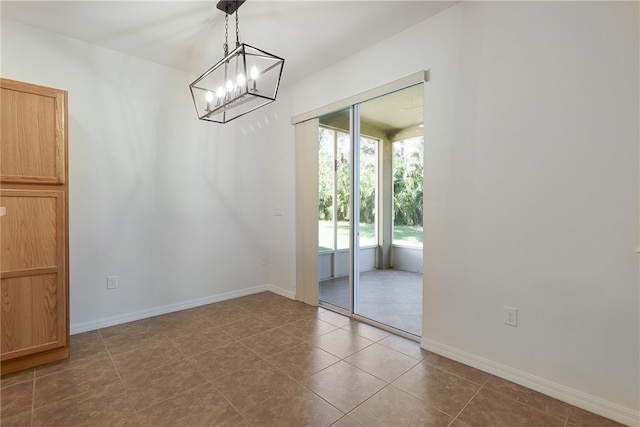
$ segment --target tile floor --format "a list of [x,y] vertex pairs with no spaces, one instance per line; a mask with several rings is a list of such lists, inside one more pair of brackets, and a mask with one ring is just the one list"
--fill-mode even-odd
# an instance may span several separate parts
[[[422,336],[422,316],[423,274],[395,269],[376,269],[361,273],[360,277],[359,308],[359,315],[414,335],[418,337]],[[348,310],[350,297],[348,276],[324,280],[319,282],[319,297],[320,301]]]
[[238,426],[454,426],[613,426],[618,424],[464,365],[423,350],[416,343],[326,310],[313,307],[267,292],[72,336],[72,355],[69,360],[5,376],[1,380],[1,426]]

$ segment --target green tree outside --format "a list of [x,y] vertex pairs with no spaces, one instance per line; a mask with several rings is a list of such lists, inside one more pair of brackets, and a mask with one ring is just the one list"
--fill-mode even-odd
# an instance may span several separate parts
[[[322,249],[332,249],[330,244],[333,240],[334,182],[334,168],[335,170],[335,210],[338,238],[336,248],[348,248],[348,224],[350,220],[350,163],[351,159],[349,134],[341,131],[321,127],[319,137],[319,219],[321,223],[319,229],[320,245]],[[414,244],[422,242],[423,194],[422,188],[423,178],[423,137],[393,142],[393,185],[394,243],[405,243]],[[378,154],[376,140],[361,136],[360,145],[360,235],[361,245],[375,244],[376,186]]]

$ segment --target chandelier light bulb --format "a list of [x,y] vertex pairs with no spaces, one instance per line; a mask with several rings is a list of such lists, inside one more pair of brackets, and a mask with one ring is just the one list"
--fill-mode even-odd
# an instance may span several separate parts
[[[218,123],[227,123],[238,118],[274,101],[279,87],[284,63],[284,59],[247,44],[240,42],[237,10],[246,0],[216,0],[218,9],[224,13],[224,41],[223,48],[224,56],[192,82],[189,87],[198,119]],[[233,50],[229,52],[229,19],[235,14],[236,28],[236,44]],[[260,88],[256,87],[260,79]]]
[[209,91],[208,90],[205,94],[206,106],[206,111],[211,111],[211,102],[213,99],[213,93]]
[[257,79],[259,75],[259,73],[258,69],[254,66],[251,67],[250,73],[252,80],[252,87],[251,91],[254,92],[258,92],[257,87]]
[[219,107],[225,94],[225,90],[220,86],[216,89],[216,93],[215,91],[217,97],[216,102],[216,107]]
[[229,79],[226,83],[225,90],[226,88],[225,95],[225,102],[231,100],[232,96],[232,92],[234,88],[233,82],[230,80]]

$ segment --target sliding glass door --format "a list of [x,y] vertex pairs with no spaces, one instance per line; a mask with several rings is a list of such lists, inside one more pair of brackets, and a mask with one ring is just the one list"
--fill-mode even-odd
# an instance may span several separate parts
[[322,304],[333,306],[350,312],[352,289],[350,282],[351,214],[351,202],[352,162],[351,149],[352,143],[350,128],[351,109],[346,109],[320,118],[318,145],[318,173],[319,177],[318,216],[318,235],[319,253],[318,264],[320,285],[319,290],[319,299]]
[[424,139],[422,134],[423,83],[348,107],[349,108],[319,117],[318,145],[318,241],[319,299],[321,304],[349,315],[356,315],[416,336],[422,336],[422,196]]

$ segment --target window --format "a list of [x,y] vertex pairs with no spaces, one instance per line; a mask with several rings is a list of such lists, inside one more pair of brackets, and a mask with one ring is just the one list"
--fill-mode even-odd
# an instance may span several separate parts
[[373,246],[377,244],[376,235],[376,216],[377,194],[377,175],[378,153],[378,140],[373,139],[361,136],[360,141],[360,243],[360,247],[369,246]]
[[392,244],[421,245],[423,241],[423,168],[424,138],[422,136],[393,142],[392,160],[393,172],[393,215],[394,221]]
[[[349,133],[320,125],[319,132],[319,237],[319,251],[325,251],[345,249],[349,249],[350,192],[351,168],[350,138]],[[376,245],[376,230],[375,219],[377,199],[377,180],[378,140],[362,136],[360,142],[361,147],[360,160],[361,185],[360,192],[361,209],[360,214],[360,247]]]

